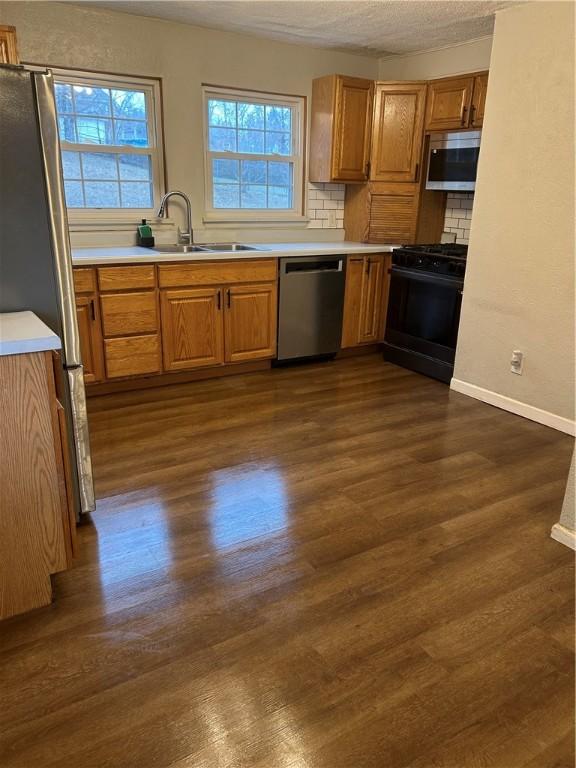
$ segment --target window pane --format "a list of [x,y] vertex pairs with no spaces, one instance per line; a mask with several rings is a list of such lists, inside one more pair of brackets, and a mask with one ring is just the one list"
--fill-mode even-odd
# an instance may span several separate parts
[[145,94],[140,91],[113,89],[111,93],[113,113],[114,117],[146,120],[146,107]]
[[79,143],[98,144],[102,144],[106,145],[112,143],[112,121],[108,119],[78,117],[76,120],[77,140]]
[[242,161],[242,175],[241,177],[243,182],[247,183],[266,184],[266,161]]
[[142,147],[148,146],[147,123],[142,121],[119,120],[114,122],[115,134],[115,143],[121,145],[128,145]]
[[84,207],[84,203],[82,187],[82,183],[78,181],[65,181],[65,191],[66,205],[71,208]]
[[70,84],[55,83],[55,91],[57,110],[59,114],[64,112],[68,113],[73,111],[73,103],[72,90]]
[[144,182],[121,182],[120,186],[121,190],[122,208],[152,208],[152,197],[151,184]]
[[289,133],[267,132],[266,135],[266,152],[275,154],[290,155],[291,153],[291,142]]
[[243,184],[241,187],[241,208],[266,208],[266,185],[249,185]]
[[59,117],[58,119],[60,140],[76,143],[76,125],[74,117]]
[[82,152],[82,166],[84,178],[88,180],[112,180],[116,181],[118,177],[118,173],[116,161],[116,155],[112,154],[98,153],[90,153]]
[[110,208],[119,207],[120,204],[118,184],[116,182],[100,181],[92,181],[84,183],[84,188],[86,203],[86,207],[99,207]]
[[292,182],[292,164],[285,162],[268,162],[268,183],[272,185],[287,186],[291,186]]
[[239,195],[239,185],[214,184],[213,191],[213,202],[214,208],[240,208]]
[[213,179],[214,183],[238,183],[239,179],[239,160],[217,159],[212,160]]
[[124,180],[143,180],[150,181],[152,177],[151,168],[151,158],[147,155],[139,155],[121,154],[116,156],[118,157],[118,161],[120,178]]
[[266,129],[270,131],[291,131],[291,126],[292,111],[289,107],[275,106],[266,106]]
[[208,118],[210,126],[216,126],[236,128],[236,103],[224,100],[208,99]]
[[292,208],[291,193],[291,187],[270,186],[268,189],[268,207],[277,209],[280,208]]
[[104,116],[108,116],[111,114],[110,103],[110,91],[106,88],[99,88],[91,86],[77,85],[73,85],[72,89],[74,98],[74,111],[80,114]]
[[245,153],[255,153],[262,154],[264,151],[264,131],[240,130],[238,132],[238,152]]
[[228,128],[224,128],[210,127],[209,132],[209,136],[210,150],[215,151],[236,151],[236,131]]
[[239,128],[264,130],[264,107],[261,105],[245,103],[238,103],[237,107],[238,111],[238,126]]
[[62,156],[63,174],[65,179],[81,179],[79,152],[63,151]]

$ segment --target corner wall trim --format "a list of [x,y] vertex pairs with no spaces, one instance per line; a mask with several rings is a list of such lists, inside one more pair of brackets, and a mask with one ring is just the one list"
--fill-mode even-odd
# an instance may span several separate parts
[[567,528],[558,522],[551,528],[551,538],[563,544],[576,551],[576,532]]
[[486,403],[568,434],[572,436],[576,436],[576,422],[514,399],[455,378],[451,378],[450,388],[455,391],[482,401]]

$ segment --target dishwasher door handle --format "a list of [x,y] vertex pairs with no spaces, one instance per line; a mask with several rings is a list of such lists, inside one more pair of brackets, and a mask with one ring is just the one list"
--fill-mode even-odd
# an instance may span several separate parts
[[291,275],[311,273],[330,272],[342,272],[344,261],[343,257],[328,258],[320,259],[312,257],[303,259],[286,259],[282,265],[282,270],[285,275]]

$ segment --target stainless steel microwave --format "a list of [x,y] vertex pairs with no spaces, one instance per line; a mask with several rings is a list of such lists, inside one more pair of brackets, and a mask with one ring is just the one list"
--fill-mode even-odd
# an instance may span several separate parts
[[433,190],[456,191],[473,191],[475,187],[481,135],[481,131],[467,131],[465,132],[431,133],[430,139],[427,168],[426,189]]

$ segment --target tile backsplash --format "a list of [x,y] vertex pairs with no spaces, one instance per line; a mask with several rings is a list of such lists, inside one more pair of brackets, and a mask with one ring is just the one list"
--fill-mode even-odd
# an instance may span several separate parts
[[309,182],[307,190],[307,215],[309,219],[308,228],[342,229],[344,225],[345,184],[331,183],[313,183]]
[[457,193],[449,192],[447,195],[447,200],[444,224],[444,231],[452,233],[456,235],[456,243],[464,244],[468,244],[472,215],[474,197],[474,193]]

